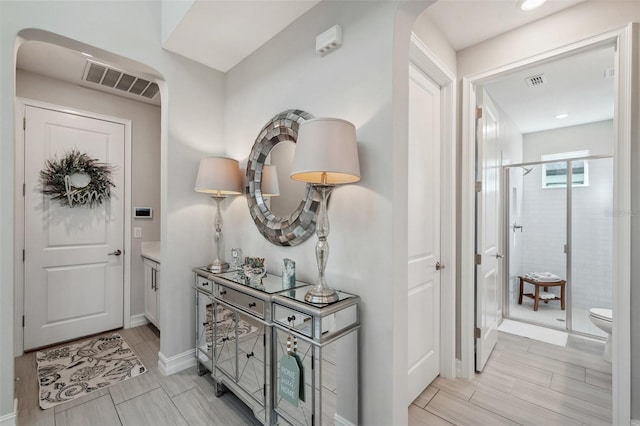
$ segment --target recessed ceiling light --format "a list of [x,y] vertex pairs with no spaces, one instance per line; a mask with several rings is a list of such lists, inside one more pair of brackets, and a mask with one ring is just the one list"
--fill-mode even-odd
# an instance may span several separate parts
[[543,4],[546,0],[521,0],[519,4],[520,9],[524,11],[529,11],[537,8]]
[[90,54],[85,52],[80,52],[83,56],[87,57],[91,57],[90,58],[94,56]]
[[563,113],[556,115],[555,118],[558,119],[563,119],[568,117],[570,115],[567,113]]

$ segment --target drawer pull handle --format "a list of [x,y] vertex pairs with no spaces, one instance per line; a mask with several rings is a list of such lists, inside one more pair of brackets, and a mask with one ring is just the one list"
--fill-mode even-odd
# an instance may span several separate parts
[[255,304],[257,303],[253,302],[248,304],[249,308],[255,307],[257,305]]
[[224,337],[220,340],[223,342],[227,341],[230,339],[228,337]]
[[210,284],[207,282],[203,282],[202,284],[203,286],[207,286]]
[[226,295],[227,291],[226,293],[226,290],[221,290],[219,293],[220,296]]
[[252,352],[248,354],[246,354],[247,359],[248,359],[253,356],[254,356],[254,353]]
[[293,315],[288,317],[287,316],[287,321],[290,322],[294,322],[296,319],[295,315]]

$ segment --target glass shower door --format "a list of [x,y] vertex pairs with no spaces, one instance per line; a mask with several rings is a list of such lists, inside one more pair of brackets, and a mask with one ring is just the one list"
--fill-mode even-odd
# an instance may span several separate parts
[[555,328],[566,329],[567,325],[566,310],[562,309],[560,299],[560,287],[550,286],[546,287],[540,286],[538,308],[534,310],[535,285],[526,282],[522,284],[523,297],[520,297],[520,278],[537,274],[551,274],[562,280],[567,280],[567,258],[566,254],[567,232],[567,193],[566,186],[550,184],[555,176],[562,173],[562,167],[554,167],[554,163],[508,167],[507,171],[508,175],[508,204],[505,211],[509,220],[506,232],[506,242],[509,248],[509,309],[508,318]]
[[[605,337],[605,333],[591,323],[589,319],[589,309],[594,308],[612,309],[613,221],[613,158],[600,158],[583,161],[584,172],[589,176],[586,185],[572,187],[571,221],[571,298],[571,326],[574,331]],[[575,164],[572,169],[580,169],[580,164]]]

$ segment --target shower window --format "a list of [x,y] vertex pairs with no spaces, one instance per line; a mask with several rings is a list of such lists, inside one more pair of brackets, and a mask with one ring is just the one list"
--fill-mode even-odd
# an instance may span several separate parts
[[[547,163],[542,165],[542,188],[565,188],[567,184],[567,162],[563,161],[556,163]],[[588,160],[572,160],[572,187],[589,186]],[[589,150],[584,151],[578,151],[561,153],[541,156],[541,161],[558,160],[564,160],[585,157],[589,156]]]

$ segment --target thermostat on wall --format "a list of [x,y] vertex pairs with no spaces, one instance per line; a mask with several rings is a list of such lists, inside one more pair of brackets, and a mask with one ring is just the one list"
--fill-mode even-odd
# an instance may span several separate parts
[[145,219],[151,219],[153,215],[151,207],[134,207],[134,218]]

